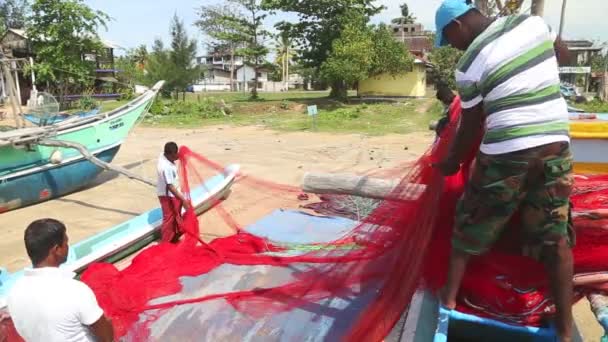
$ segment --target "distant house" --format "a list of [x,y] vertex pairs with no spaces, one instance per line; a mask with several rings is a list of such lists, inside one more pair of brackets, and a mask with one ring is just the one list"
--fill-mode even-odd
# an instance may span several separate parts
[[583,91],[587,92],[591,90],[590,87],[595,91],[599,91],[600,82],[603,75],[599,74],[594,78],[591,72],[591,62],[594,57],[600,54],[605,47],[588,40],[563,40],[564,43],[568,49],[570,57],[570,61],[568,66],[560,67],[560,79],[565,82],[580,86]]
[[[120,71],[115,69],[115,63],[114,50],[121,48],[113,43],[102,39],[103,50],[96,53],[82,53],[83,60],[88,61],[94,64],[96,81],[95,84],[97,90],[102,91],[104,82],[109,82],[111,88],[117,83],[116,73]],[[9,58],[27,58],[32,57],[35,62],[36,56],[32,48],[25,31],[20,29],[8,29],[6,33],[0,39],[0,45],[5,55]],[[18,88],[23,104],[28,99],[32,88],[31,77],[26,77],[19,71],[18,76],[19,81]]]
[[378,75],[359,82],[357,92],[359,97],[366,98],[417,98],[426,96],[426,63],[420,59],[416,59],[411,70],[406,70],[402,73],[397,75],[385,74]]
[[[231,55],[228,49],[215,48],[210,54],[196,57],[196,63],[205,71],[203,79],[198,81],[193,87],[193,91],[231,91],[230,79],[231,61]],[[268,82],[268,76],[269,70],[262,66],[258,67],[256,71],[252,65],[246,62],[242,56],[234,56],[234,66],[235,72],[234,77],[235,91],[249,91],[254,85],[254,78],[257,71],[258,77],[258,82],[257,87],[259,91],[275,91],[275,87],[274,82]],[[281,90],[277,88],[276,91]]]
[[415,56],[419,58],[425,58],[427,54],[433,47],[433,43],[429,37],[431,32],[424,30],[423,24],[417,23],[406,23],[398,22],[390,25],[390,29],[392,30],[394,39],[405,44],[410,52]]
[[[192,86],[194,91],[230,91],[230,69],[226,70],[223,66],[214,66],[208,68],[203,79],[197,82],[198,83]],[[254,80],[256,72],[253,66],[245,63],[235,67],[235,75],[234,82],[237,91],[248,91],[254,86],[255,82]],[[258,81],[257,87],[259,91],[276,91],[273,89],[268,87],[268,72],[270,71],[263,67],[258,67],[257,71]]]

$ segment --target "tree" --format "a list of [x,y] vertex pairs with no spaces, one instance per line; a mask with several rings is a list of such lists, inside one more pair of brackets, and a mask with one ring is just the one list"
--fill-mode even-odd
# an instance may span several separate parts
[[454,72],[459,59],[462,55],[462,52],[454,48],[445,45],[444,47],[436,48],[431,51],[429,55],[429,60],[433,66],[429,75],[435,84],[444,84],[448,86],[452,89],[456,89],[456,86]]
[[140,46],[133,51],[132,50],[131,56],[138,68],[143,71],[145,68],[148,61],[148,51],[146,46],[144,45],[140,45]]
[[292,59],[294,55],[294,50],[292,45],[292,41],[289,36],[288,32],[281,32],[278,36],[275,43],[276,55],[276,64],[280,66],[281,74],[281,81],[283,82],[285,91],[289,91],[289,70]]
[[199,20],[195,23],[201,30],[201,31],[212,39],[211,48],[219,51],[228,50],[230,55],[230,82],[232,91],[236,91],[235,78],[235,56],[237,48],[243,44],[245,39],[241,22],[244,19],[239,9],[231,3],[220,5],[208,5],[202,6],[199,10]]
[[160,80],[165,80],[167,86],[162,88],[163,95],[168,96],[173,89],[169,89],[169,85],[173,84],[173,79],[175,76],[175,65],[172,63],[169,50],[165,48],[164,44],[160,38],[157,38],[153,44],[151,53],[149,54],[145,77],[146,85],[150,86]]
[[21,29],[25,28],[29,7],[27,0],[4,0],[0,5],[0,35],[2,35],[10,28]]
[[[318,71],[321,66],[331,54],[333,42],[341,36],[342,24],[339,19],[349,10],[357,10],[367,17],[377,14],[385,7],[376,5],[376,0],[337,0],[329,1],[307,0],[263,0],[263,7],[269,10],[279,10],[296,13],[299,17],[297,23],[281,22],[275,26],[280,30],[289,30],[289,34],[298,49],[298,62],[305,68],[312,68]],[[336,96],[344,93],[344,89],[338,89],[344,86],[343,82],[337,81],[331,85],[332,89],[330,96]]]
[[608,54],[600,54],[602,53],[594,55],[591,59],[591,71],[594,72],[606,72],[608,69]]
[[411,70],[413,58],[404,45],[394,40],[391,31],[384,25],[373,27],[367,25],[367,18],[356,10],[342,17],[343,26],[341,37],[334,42],[331,54],[321,67],[321,74],[324,78],[333,83],[341,83],[343,91],[335,96],[344,101],[347,97],[346,89],[362,80],[385,73],[395,75]]
[[168,84],[169,88],[175,90],[177,96],[179,91],[185,92],[187,87],[200,76],[197,65],[193,65],[196,55],[197,48],[196,41],[189,39],[188,35],[185,29],[183,21],[175,14],[172,20],[170,29],[171,37],[171,50],[169,54],[170,62],[173,67],[174,74],[171,80],[170,84]]
[[403,3],[400,7],[401,13],[401,17],[393,19],[392,22],[396,24],[410,24],[414,23],[416,19],[410,12],[407,3]]
[[234,3],[240,5],[245,13],[243,19],[236,19],[235,22],[241,24],[241,32],[245,42],[245,48],[238,49],[238,53],[244,57],[246,62],[253,66],[254,70],[254,84],[251,90],[251,99],[258,99],[259,66],[264,63],[264,57],[268,54],[268,50],[264,44],[265,39],[271,34],[263,28],[263,20],[266,18],[267,14],[262,8],[260,0],[230,0]]
[[369,69],[372,62],[373,43],[372,39],[372,35],[364,17],[356,14],[343,16],[343,26],[341,36],[333,44],[331,54],[321,67],[321,75],[333,84],[340,84],[333,96],[343,101],[347,99],[347,89],[358,81],[367,78]]
[[91,83],[91,74],[96,66],[85,58],[86,54],[96,54],[102,52],[103,46],[98,36],[97,31],[100,26],[105,27],[105,23],[109,18],[105,13],[92,9],[80,0],[35,0],[32,5],[27,27],[27,34],[38,62],[33,66],[39,82],[53,82],[58,88],[60,95],[63,95],[69,86],[80,87]]
[[[140,83],[144,81],[144,69],[140,66],[142,65],[140,52],[141,45],[139,48],[132,50],[128,51],[126,55],[116,58],[116,68],[121,71],[117,76],[118,80],[122,83],[127,84],[131,87],[135,87],[135,84]],[[147,48],[146,50],[146,60],[147,58]]]

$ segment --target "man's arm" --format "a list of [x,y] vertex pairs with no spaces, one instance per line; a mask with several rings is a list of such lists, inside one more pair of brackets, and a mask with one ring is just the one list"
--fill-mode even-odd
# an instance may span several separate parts
[[559,66],[566,66],[571,63],[570,62],[570,55],[569,51],[567,47],[561,39],[560,37],[557,37],[554,43],[554,48],[556,56],[558,63]]
[[190,203],[183,195],[173,184],[168,184],[167,187],[168,191],[170,192],[177,198],[181,201],[183,206],[188,209],[192,208]]
[[103,314],[96,322],[89,326],[91,332],[97,339],[97,341],[104,342],[113,342],[114,338],[114,334],[113,327],[109,319],[106,318]]
[[442,173],[446,176],[452,175],[459,171],[460,165],[464,159],[471,150],[480,132],[483,129],[484,117],[482,102],[468,109],[462,109],[462,113],[460,117],[460,123],[455,138],[445,159],[437,165]]

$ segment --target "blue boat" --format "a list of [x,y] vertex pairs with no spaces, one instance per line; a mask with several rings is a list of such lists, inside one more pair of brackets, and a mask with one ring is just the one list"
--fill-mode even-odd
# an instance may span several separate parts
[[40,142],[49,139],[79,144],[94,156],[108,163],[112,161],[129,132],[148,110],[163,85],[162,80],[151,89],[132,101],[110,112],[92,114],[72,119],[60,121],[48,126],[22,128],[0,133],[0,213],[61,196],[81,189],[87,185],[103,170],[96,166],[78,151],[70,148],[46,146]]
[[70,119],[82,118],[86,118],[97,115],[100,111],[100,108],[96,108],[90,111],[74,113],[75,114],[69,114],[61,113],[47,119],[41,119],[37,116],[32,114],[25,114],[24,117],[26,120],[38,126],[53,125],[64,121]]
[[[157,239],[158,234],[162,221],[162,212],[160,208],[155,208],[138,216],[75,244],[70,247],[67,261],[61,267],[77,273],[81,272],[90,264],[98,261],[115,262],[122,259],[131,254],[136,252]],[[191,193],[191,201],[198,215],[209,209],[219,200],[228,196],[231,187],[239,171],[239,165],[230,165],[222,172],[206,180],[204,184],[195,188]],[[23,270],[11,274],[4,269],[0,267],[0,310],[6,306],[6,297],[14,282],[23,275]]]

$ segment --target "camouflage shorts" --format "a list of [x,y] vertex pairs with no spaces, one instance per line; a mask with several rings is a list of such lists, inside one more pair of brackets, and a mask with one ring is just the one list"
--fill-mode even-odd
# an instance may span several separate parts
[[574,243],[574,235],[569,223],[569,196],[573,185],[572,164],[572,156],[567,143],[554,143],[527,150],[498,155],[486,155],[480,152],[477,157],[471,176],[464,193],[457,206],[456,223],[452,243],[453,247],[469,254],[477,255],[485,253],[499,237],[508,222],[516,211],[520,211],[525,244],[526,254],[538,257],[538,252],[543,246],[557,243],[564,236],[572,247]]

